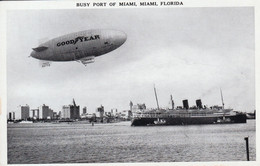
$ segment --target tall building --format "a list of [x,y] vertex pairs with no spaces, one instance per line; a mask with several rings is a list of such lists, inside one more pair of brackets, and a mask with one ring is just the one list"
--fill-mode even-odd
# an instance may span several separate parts
[[97,112],[99,112],[99,115],[102,120],[104,116],[104,108],[101,104],[101,106],[97,108]]
[[15,112],[13,112],[13,120],[15,120]]
[[174,101],[172,95],[170,96],[169,109],[173,110],[174,108]]
[[49,108],[48,114],[47,118],[52,119],[53,119],[53,110]]
[[130,119],[131,119],[132,115],[132,111],[130,110],[128,110],[128,113],[127,118]]
[[10,111],[8,115],[10,116],[8,116],[8,120],[12,120],[12,113]]
[[58,119],[58,115],[57,112],[53,112],[53,119]]
[[70,119],[70,106],[64,106],[62,107],[61,118],[64,119]]
[[59,111],[57,116],[59,117],[57,118],[61,118],[61,111]]
[[39,109],[31,109],[31,113],[30,117],[31,117],[35,119],[39,119]]
[[53,110],[48,107],[50,106],[46,106],[44,103],[43,105],[39,107],[39,119],[52,119],[53,117]]
[[133,105],[132,101],[131,100],[129,105],[130,107],[130,111],[132,111]]
[[87,107],[84,107],[83,110],[83,114],[86,114],[87,112]]
[[30,109],[28,105],[24,106],[21,106],[21,119],[26,120],[29,118],[29,113]]
[[80,117],[80,106],[77,106],[74,99],[73,100],[73,104],[71,105],[66,106],[66,105],[62,107],[61,118],[64,119],[79,119]]

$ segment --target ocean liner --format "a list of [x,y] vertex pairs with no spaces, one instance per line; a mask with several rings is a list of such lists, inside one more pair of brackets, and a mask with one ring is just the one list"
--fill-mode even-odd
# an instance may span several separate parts
[[221,92],[222,106],[217,106],[207,107],[202,105],[201,99],[196,100],[196,106],[190,107],[189,106],[188,100],[183,100],[183,106],[178,106],[174,109],[174,103],[171,95],[171,108],[163,109],[159,108],[158,100],[157,97],[156,90],[154,87],[155,96],[157,104],[157,109],[146,109],[146,106],[144,104],[142,105],[139,104],[133,107],[133,117],[131,122],[131,126],[136,126],[159,125],[180,125],[203,124],[215,124],[238,123],[246,123],[246,114],[244,113],[233,111],[233,109],[224,109],[224,104],[223,100],[222,91]]

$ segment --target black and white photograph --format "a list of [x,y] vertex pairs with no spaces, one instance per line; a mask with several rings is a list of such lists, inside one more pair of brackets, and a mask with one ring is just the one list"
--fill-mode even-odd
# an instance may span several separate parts
[[[5,117],[6,147],[7,164],[60,164],[83,163],[169,163],[196,162],[196,166],[204,162],[243,162],[256,164],[256,125],[256,72],[256,22],[255,7],[248,5],[184,6],[190,1],[121,1],[106,1],[102,2],[86,1],[80,3],[76,1],[65,7],[46,2],[36,8],[32,7],[6,10],[5,15],[5,68],[5,98],[0,105],[6,104],[0,113]],[[112,7],[114,2],[117,7]]]

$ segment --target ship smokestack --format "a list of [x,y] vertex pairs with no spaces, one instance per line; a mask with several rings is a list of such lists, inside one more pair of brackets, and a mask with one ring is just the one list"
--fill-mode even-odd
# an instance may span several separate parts
[[202,109],[202,104],[201,99],[197,99],[196,101],[196,105],[198,109]]
[[189,109],[189,107],[188,100],[186,99],[184,100],[183,101],[183,106],[185,109]]

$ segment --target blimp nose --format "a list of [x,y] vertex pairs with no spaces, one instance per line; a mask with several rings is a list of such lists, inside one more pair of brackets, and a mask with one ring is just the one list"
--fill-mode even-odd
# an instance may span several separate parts
[[115,41],[116,45],[120,46],[126,41],[127,37],[126,33],[119,31],[116,36],[115,39]]
[[32,57],[36,58],[36,54],[35,51],[32,51],[30,55]]

